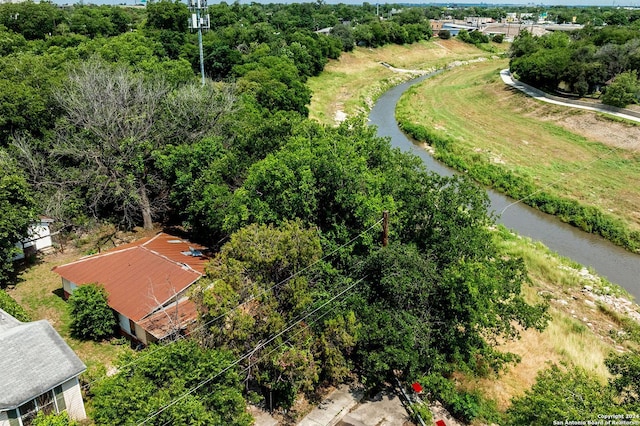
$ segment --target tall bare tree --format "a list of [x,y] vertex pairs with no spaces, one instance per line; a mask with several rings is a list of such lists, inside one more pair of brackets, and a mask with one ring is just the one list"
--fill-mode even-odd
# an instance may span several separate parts
[[126,67],[109,65],[97,60],[90,60],[70,74],[68,81],[55,95],[66,116],[57,127],[53,153],[82,170],[87,189],[88,207],[95,212],[110,206],[123,214],[124,222],[129,226],[137,224],[141,217],[145,229],[152,228],[155,216],[167,208],[167,186],[154,166],[153,154],[167,143],[189,143],[213,131],[222,117],[233,111],[235,102],[233,90],[223,85],[209,85],[198,90],[189,85],[173,90],[163,79],[152,79],[135,73]]
[[123,67],[112,67],[98,61],[89,61],[70,74],[68,82],[54,95],[65,112],[66,121],[57,129],[55,152],[73,160],[84,170],[87,181],[91,183],[91,202],[94,206],[111,204],[121,209],[127,223],[132,224],[136,222],[136,216],[141,214],[145,230],[153,227],[153,210],[161,206],[153,205],[148,192],[159,189],[159,183],[152,172],[151,155],[159,140],[156,123],[164,97],[169,92],[165,82],[146,80]]

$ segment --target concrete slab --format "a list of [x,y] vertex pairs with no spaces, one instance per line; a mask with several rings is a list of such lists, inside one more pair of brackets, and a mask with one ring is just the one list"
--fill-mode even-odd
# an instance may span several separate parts
[[389,392],[383,392],[370,399],[364,400],[349,412],[337,425],[340,426],[393,426],[414,425],[399,397],[393,393]]
[[276,426],[279,424],[278,420],[271,416],[269,412],[262,409],[256,406],[249,404],[248,406],[248,410],[253,417],[255,421],[254,426]]
[[352,389],[347,385],[342,385],[327,396],[321,403],[298,423],[298,426],[331,426],[335,425],[355,406],[356,406],[363,396],[362,390],[358,389]]

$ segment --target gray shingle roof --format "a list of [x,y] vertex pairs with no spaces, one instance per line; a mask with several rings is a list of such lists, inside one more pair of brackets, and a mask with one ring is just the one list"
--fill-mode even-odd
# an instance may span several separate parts
[[0,309],[0,371],[2,375],[0,382],[0,411],[12,409],[82,373],[87,368],[73,351],[46,320],[24,323],[18,321]]

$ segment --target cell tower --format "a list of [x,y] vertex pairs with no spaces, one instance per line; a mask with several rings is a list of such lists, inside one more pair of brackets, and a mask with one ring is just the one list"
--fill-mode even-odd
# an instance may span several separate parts
[[210,29],[210,18],[209,14],[205,14],[207,7],[207,0],[189,0],[189,8],[191,12],[193,12],[189,21],[189,28],[192,30],[197,30],[198,32],[199,53],[200,59],[200,65],[202,84],[204,87],[205,81],[204,64],[204,60],[202,38],[202,31]]

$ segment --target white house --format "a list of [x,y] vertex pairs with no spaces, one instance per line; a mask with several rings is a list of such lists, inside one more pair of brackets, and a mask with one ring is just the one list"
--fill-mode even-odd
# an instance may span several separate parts
[[86,418],[78,377],[86,368],[80,359],[46,320],[24,323],[19,321],[0,309],[0,370],[2,374],[0,381],[0,426],[27,426],[39,411],[49,414],[66,411],[71,419],[82,420]]
[[45,217],[40,217],[38,222],[34,223],[29,227],[28,234],[21,242],[16,243],[16,247],[20,248],[20,252],[12,260],[20,260],[39,251],[48,249],[48,248],[52,247],[52,241],[50,229],[50,224],[55,220]]

